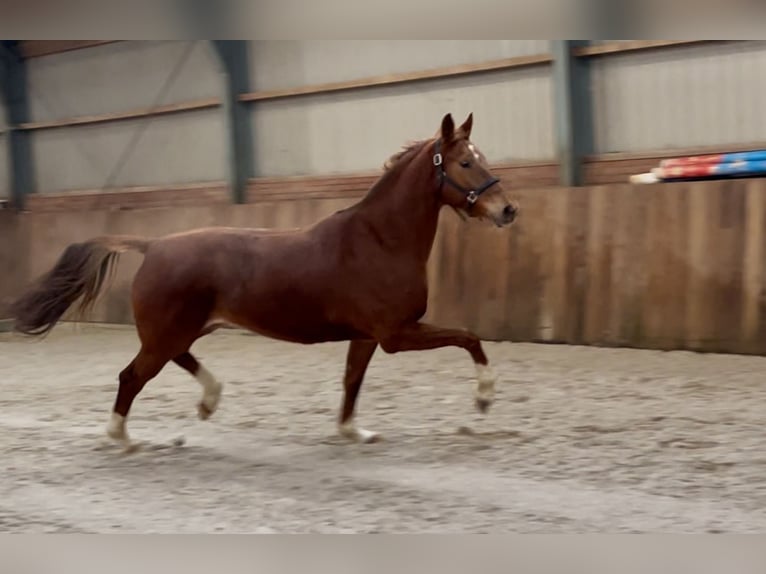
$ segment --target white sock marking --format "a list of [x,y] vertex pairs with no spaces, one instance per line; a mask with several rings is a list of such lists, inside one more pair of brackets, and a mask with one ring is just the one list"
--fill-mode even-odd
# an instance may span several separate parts
[[364,443],[368,443],[375,442],[380,436],[378,433],[361,428],[356,427],[352,418],[342,424],[339,424],[338,429],[340,434],[345,437]]
[[195,377],[203,388],[203,393],[200,405],[204,405],[204,408],[200,407],[199,412],[200,418],[206,419],[215,412],[218,406],[220,399],[223,385],[215,379],[215,378],[201,363]]
[[135,449],[131,442],[126,429],[126,418],[116,412],[112,412],[110,420],[107,426],[107,435],[112,439],[122,444],[126,453],[132,452]]
[[107,426],[107,432],[109,436],[117,440],[121,440],[127,436],[126,427],[126,418],[116,412],[112,412],[111,417]]
[[483,365],[476,363],[477,383],[475,397],[477,401],[481,401],[490,405],[494,400],[495,392],[495,383],[496,377],[489,365]]

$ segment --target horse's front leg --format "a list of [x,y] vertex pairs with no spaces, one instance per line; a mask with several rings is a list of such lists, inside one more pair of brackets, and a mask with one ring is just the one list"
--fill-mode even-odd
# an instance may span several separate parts
[[349,347],[343,384],[344,388],[343,400],[339,420],[339,431],[341,435],[356,441],[367,443],[378,441],[379,437],[377,433],[358,427],[354,424],[354,415],[357,398],[369,363],[378,345],[377,341],[371,340],[352,340]]
[[475,364],[477,376],[477,384],[475,394],[475,404],[480,412],[485,414],[494,400],[495,392],[495,376],[488,364],[488,360],[478,337],[470,332],[461,330],[440,328],[426,323],[408,325],[382,335],[379,339],[382,349],[388,353],[395,353],[403,351],[411,351],[426,350],[450,346],[460,347],[468,351]]

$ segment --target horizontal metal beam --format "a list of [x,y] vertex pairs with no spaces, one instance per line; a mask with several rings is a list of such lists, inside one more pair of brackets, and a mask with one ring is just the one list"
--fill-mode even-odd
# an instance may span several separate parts
[[222,104],[218,98],[213,97],[150,107],[132,109],[124,111],[80,116],[51,120],[24,123],[18,127],[25,130],[44,130],[65,127],[88,125],[129,120],[134,119],[202,110],[218,107]]
[[241,100],[246,101],[258,101],[282,99],[294,97],[365,89],[409,83],[460,77],[468,75],[544,66],[549,66],[553,60],[549,53],[539,54],[506,58],[482,62],[449,66],[409,72],[405,72],[358,78],[344,81],[300,86],[293,88],[259,91],[243,94]]
[[652,50],[663,50],[671,48],[686,47],[693,45],[727,42],[729,41],[701,40],[652,41],[642,40],[632,40],[630,41],[617,41],[591,45],[586,45],[575,49],[574,55],[578,57],[592,57],[613,55]]
[[120,42],[117,40],[30,40],[21,42],[21,50],[23,57],[27,59],[40,57],[57,54],[70,51],[95,47]]

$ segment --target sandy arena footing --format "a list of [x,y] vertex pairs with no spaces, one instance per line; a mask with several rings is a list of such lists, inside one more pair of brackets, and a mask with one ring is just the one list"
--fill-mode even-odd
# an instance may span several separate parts
[[131,328],[62,325],[43,342],[0,333],[0,531],[9,532],[665,532],[763,532],[766,528],[766,358],[501,343],[485,345],[499,379],[496,403],[486,417],[473,411],[474,369],[466,352],[454,349],[387,355],[380,351],[374,357],[360,398],[358,424],[383,434],[383,442],[368,445],[350,444],[334,434],[346,345],[297,346],[234,332],[219,332],[200,341],[192,351],[225,386],[220,408],[207,422],[196,418],[201,387],[186,373],[171,363],[147,386],[134,405],[127,428],[143,449],[129,456],[107,442],[104,431],[116,392],[116,376],[137,351],[137,337]]

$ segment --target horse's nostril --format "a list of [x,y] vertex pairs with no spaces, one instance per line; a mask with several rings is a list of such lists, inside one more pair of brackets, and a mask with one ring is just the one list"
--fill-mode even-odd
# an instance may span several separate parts
[[511,221],[515,218],[517,211],[512,205],[508,205],[504,207],[503,211],[503,215],[506,220]]

